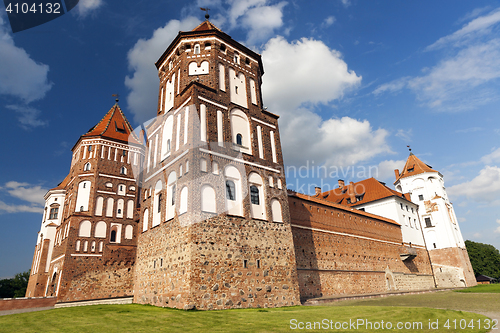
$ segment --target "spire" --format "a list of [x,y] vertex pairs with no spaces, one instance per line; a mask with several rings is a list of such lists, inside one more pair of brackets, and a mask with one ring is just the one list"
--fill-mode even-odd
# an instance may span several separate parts
[[418,158],[410,151],[410,154],[406,162],[404,169],[396,180],[396,183],[399,179],[403,178],[408,177],[427,172],[438,172],[428,165],[423,162]]
[[100,122],[93,127],[85,134],[81,137],[86,137],[99,136],[124,142],[129,142],[135,144],[140,144],[138,139],[133,131],[133,129],[128,121],[124,115],[117,102],[106,114],[101,120]]

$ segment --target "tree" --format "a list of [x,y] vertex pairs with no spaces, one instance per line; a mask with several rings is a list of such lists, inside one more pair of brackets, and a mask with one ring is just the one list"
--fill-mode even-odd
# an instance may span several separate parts
[[21,273],[16,274],[14,278],[0,280],[0,298],[12,298],[23,297],[25,296],[29,278],[30,274],[29,269],[28,271]]
[[469,256],[473,270],[476,275],[484,275],[498,279],[500,278],[500,253],[498,249],[491,245],[466,240],[465,243]]

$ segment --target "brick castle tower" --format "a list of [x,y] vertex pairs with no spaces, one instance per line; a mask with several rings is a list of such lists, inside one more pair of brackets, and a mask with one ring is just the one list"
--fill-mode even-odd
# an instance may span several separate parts
[[442,174],[423,162],[411,152],[402,172],[395,170],[396,180],[394,184],[397,190],[410,194],[412,202],[419,205],[418,212],[422,227],[427,249],[430,256],[437,285],[440,288],[475,286],[476,281],[466,248],[452,204],[447,195]]
[[57,296],[59,302],[129,296],[133,295],[133,269],[136,253],[138,214],[137,210],[139,193],[134,170],[139,168],[144,156],[143,148],[118,105],[116,103],[99,123],[79,138],[72,150],[73,156],[69,174],[59,186],[49,191],[45,196],[46,204],[40,233],[39,231],[26,297]]
[[147,128],[147,147],[143,169],[144,178],[141,203],[141,218],[135,266],[134,302],[187,309],[222,309],[240,307],[271,307],[300,304],[296,273],[296,267],[277,117],[262,106],[261,77],[264,72],[260,55],[238,43],[207,20],[190,32],[180,32],[156,63],[160,80],[157,117]]

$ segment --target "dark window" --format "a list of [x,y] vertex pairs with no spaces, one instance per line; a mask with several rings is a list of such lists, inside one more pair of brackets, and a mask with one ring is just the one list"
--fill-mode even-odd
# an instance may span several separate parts
[[242,136],[239,132],[236,136],[236,143],[241,146],[242,144]]
[[111,242],[116,242],[116,230],[112,230],[111,232],[110,241]]
[[84,211],[84,206],[81,206],[80,209],[80,211]]
[[[433,243],[434,248],[437,248],[436,243]],[[442,271],[440,267],[441,273]]]
[[407,169],[408,172],[413,172],[414,170],[414,166],[412,166],[412,167]]
[[171,205],[175,205],[175,201],[176,189],[176,185],[174,185],[176,184],[172,185],[172,194]]
[[351,199],[349,198],[346,200],[347,204],[351,204]]
[[255,205],[260,205],[259,196],[259,189],[254,185],[250,186],[251,203]]
[[49,219],[57,219],[58,213],[58,208],[51,208],[50,213]]
[[235,185],[233,181],[229,180],[227,180],[226,183],[226,198],[229,200],[234,201],[236,200]]
[[126,174],[126,168],[125,167],[121,167],[120,172],[120,174]]
[[170,152],[171,148],[171,142],[169,138],[167,141],[167,152]]
[[423,195],[418,195],[418,199],[421,201],[425,200],[424,199]]
[[92,151],[92,147],[90,144],[88,147],[88,151],[91,152]]
[[225,44],[221,44],[220,49],[221,51],[225,53],[226,52],[226,48]]
[[244,260],[243,263],[244,268],[247,268],[248,266],[248,260]]
[[403,209],[403,205],[404,204],[400,203],[401,209]]
[[127,156],[127,151],[125,150],[123,150],[123,156]]
[[427,217],[423,220],[425,220],[426,227],[432,227],[432,225],[431,218]]
[[260,268],[260,260],[257,260],[257,268]]
[[162,193],[159,193],[158,198],[158,203],[157,212],[160,213],[161,211],[162,195]]
[[118,209],[117,213],[120,214],[121,214],[121,209]]

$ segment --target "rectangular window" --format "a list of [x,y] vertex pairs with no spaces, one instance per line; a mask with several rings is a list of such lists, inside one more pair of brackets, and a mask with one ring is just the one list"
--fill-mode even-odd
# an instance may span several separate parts
[[426,225],[426,227],[431,227],[433,226],[431,220],[431,218],[430,217],[426,217],[424,220]]
[[418,197],[419,201],[423,201],[424,199],[423,195],[418,195]]
[[50,213],[49,219],[57,219],[58,213],[58,208],[51,208]]
[[260,260],[257,260],[257,268],[260,268]]

